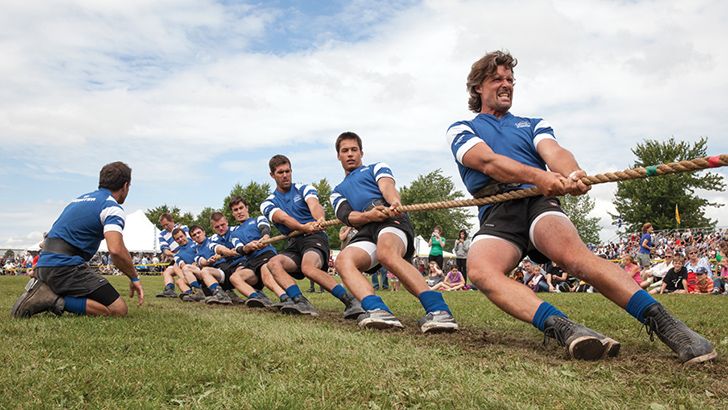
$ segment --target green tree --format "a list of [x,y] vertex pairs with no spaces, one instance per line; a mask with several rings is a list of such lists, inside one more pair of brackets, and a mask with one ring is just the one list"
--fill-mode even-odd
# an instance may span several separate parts
[[[400,195],[403,204],[409,204],[433,202],[463,198],[463,193],[455,189],[455,185],[450,177],[445,177],[440,168],[425,175],[420,175],[409,187],[405,186],[400,188]],[[455,238],[459,229],[469,229],[473,226],[469,223],[470,211],[464,208],[451,208],[422,212],[414,212],[409,214],[416,234],[428,239],[433,227],[437,225],[442,227],[444,236],[448,238]]]
[[9,249],[5,251],[3,258],[6,259],[11,259],[15,257],[15,255],[13,251]]
[[187,225],[189,226],[194,220],[194,215],[190,212],[182,212],[178,206],[169,206],[165,204],[160,206],[146,210],[145,214],[150,221],[161,230],[163,229],[159,223],[159,217],[165,213],[170,213],[176,223]]
[[594,200],[588,194],[578,196],[566,195],[559,198],[561,202],[561,206],[575,226],[583,242],[595,244],[599,244],[599,233],[601,229],[599,223],[599,217],[590,217],[589,215],[594,208],[595,204]]
[[[697,195],[695,190],[722,191],[726,186],[722,176],[715,173],[702,171],[667,175],[642,179],[618,182],[614,203],[619,215],[610,215],[615,219],[621,216],[629,231],[638,231],[643,223],[650,221],[658,231],[662,229],[700,227],[715,227],[716,221],[705,217],[705,208],[711,206],[719,207],[721,204],[711,202]],[[656,165],[663,163],[685,160],[706,156],[707,137],[692,144],[672,138],[663,142],[648,139],[631,150],[637,158],[632,165],[634,167]],[[681,220],[679,227],[675,217],[676,204],[679,209]]]
[[[313,186],[317,189],[319,201],[325,210],[325,220],[331,220],[336,219],[333,208],[329,199],[332,191],[332,187],[325,177],[319,181],[311,184]],[[330,249],[338,249],[341,244],[338,235],[341,225],[327,227],[326,232],[329,238]]]
[[260,184],[256,182],[252,181],[244,187],[239,183],[236,183],[231,190],[229,195],[224,200],[222,211],[231,223],[235,220],[229,208],[230,199],[234,196],[241,196],[248,204],[249,213],[251,217],[256,217],[261,215],[260,209],[260,205],[267,197],[271,191],[271,187],[269,183]]

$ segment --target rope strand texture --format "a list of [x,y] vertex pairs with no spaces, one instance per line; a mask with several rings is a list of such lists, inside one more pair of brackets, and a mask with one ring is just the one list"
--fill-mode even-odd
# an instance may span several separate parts
[[[648,167],[640,167],[582,177],[581,181],[586,185],[593,185],[612,182],[616,182],[677,173],[692,172],[710,168],[722,167],[728,165],[728,154],[722,154],[714,156],[698,158]],[[414,212],[461,207],[480,206],[540,195],[540,191],[535,187],[520,190],[516,190],[480,198],[457,200],[451,200],[427,203],[403,205],[398,208],[401,212]],[[295,231],[287,235],[278,235],[261,242],[268,244],[301,235],[301,231]],[[338,219],[323,221],[320,225],[324,228],[341,224]]]

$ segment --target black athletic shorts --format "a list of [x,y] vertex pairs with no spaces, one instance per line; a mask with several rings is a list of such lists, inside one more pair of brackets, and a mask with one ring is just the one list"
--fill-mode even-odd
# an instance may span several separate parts
[[299,236],[289,239],[287,248],[280,253],[293,260],[299,270],[290,274],[297,279],[303,279],[304,275],[300,271],[303,256],[306,252],[313,251],[319,254],[322,261],[321,270],[326,271],[329,269],[328,263],[330,251],[328,237],[324,232],[319,232],[311,234]]
[[[350,241],[349,246],[357,242],[368,242],[377,243],[379,234],[383,229],[390,227],[396,228],[404,232],[407,239],[407,247],[403,259],[410,261],[415,251],[414,240],[414,230],[406,214],[401,215],[381,222],[372,222],[362,226],[354,237]],[[369,273],[375,272],[382,266],[378,264],[367,271]]]
[[96,268],[92,268],[87,264],[80,264],[82,265],[55,267],[36,267],[36,273],[38,278],[49,286],[52,291],[60,296],[65,296],[86,297],[98,289],[107,284],[111,286],[106,278],[103,277]]
[[87,298],[93,300],[102,304],[108,307],[118,299],[120,295],[113,286],[109,282],[88,295],[87,294]]
[[527,256],[536,263],[545,263],[550,260],[540,253],[531,242],[529,235],[530,228],[536,219],[541,215],[548,212],[556,212],[565,216],[558,199],[554,197],[538,196],[512,200],[494,204],[487,210],[481,219],[481,229],[473,236],[476,238],[481,235],[488,235],[502,238],[514,244],[521,250],[522,256]]
[[252,258],[247,258],[245,263],[242,265],[244,269],[248,269],[253,271],[258,280],[253,286],[256,290],[260,290],[264,287],[261,276],[261,270],[262,266],[266,264],[270,259],[277,255],[272,251],[267,251],[263,253]]
[[235,270],[246,261],[244,258],[238,258],[232,261],[226,259],[213,267],[219,269],[224,273],[225,279],[220,285],[225,291],[230,290],[234,288],[230,282],[230,277]]

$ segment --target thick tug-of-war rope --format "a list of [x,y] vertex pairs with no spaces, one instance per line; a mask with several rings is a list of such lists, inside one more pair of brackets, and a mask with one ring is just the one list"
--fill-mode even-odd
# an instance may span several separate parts
[[[628,169],[583,177],[580,181],[587,185],[593,185],[611,182],[616,182],[643,178],[677,173],[692,172],[704,169],[722,167],[728,165],[728,153],[714,156],[699,158],[664,164]],[[531,188],[511,191],[504,193],[478,198],[458,200],[453,200],[416,204],[403,205],[397,208],[402,212],[414,212],[461,207],[479,206],[540,195],[538,188]],[[268,244],[301,235],[301,231],[294,231],[287,235],[278,235],[261,242]],[[341,224],[338,219],[323,221],[320,225],[324,228]]]

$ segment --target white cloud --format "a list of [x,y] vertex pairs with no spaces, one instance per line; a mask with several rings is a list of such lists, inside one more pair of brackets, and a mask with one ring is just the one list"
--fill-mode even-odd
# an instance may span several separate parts
[[[457,173],[442,136],[448,124],[468,117],[464,81],[471,63],[488,50],[508,48],[519,58],[514,114],[545,117],[555,126],[560,143],[573,150],[583,167],[593,173],[625,168],[632,162],[630,148],[645,137],[691,139],[710,136],[709,152],[728,152],[724,119],[728,81],[721,67],[728,65],[728,53],[723,44],[728,7],[724,2],[543,2],[429,2],[396,13],[361,42],[349,43],[324,32],[318,46],[287,54],[248,52],[249,45],[279,23],[282,12],[245,5],[230,9],[212,1],[69,2],[46,5],[18,2],[5,7],[0,20],[2,27],[0,73],[8,85],[0,88],[0,141],[12,158],[38,167],[38,176],[64,172],[94,176],[98,164],[121,157],[133,161],[136,181],[159,182],[167,177],[165,160],[185,159],[192,169],[232,150],[247,151],[263,147],[293,150],[303,141],[315,148],[295,151],[302,158],[315,158],[318,163],[301,175],[338,181],[340,174],[333,152],[316,147],[318,143],[329,147],[337,133],[353,129],[365,138],[365,151],[370,161],[395,158],[404,184],[419,174],[441,167],[451,176]],[[258,176],[260,182],[268,181],[265,159],[222,162],[223,171]],[[598,217],[605,218],[613,189],[594,189]],[[723,225],[728,224],[723,212],[717,215]],[[353,18],[351,9],[338,18]]]

